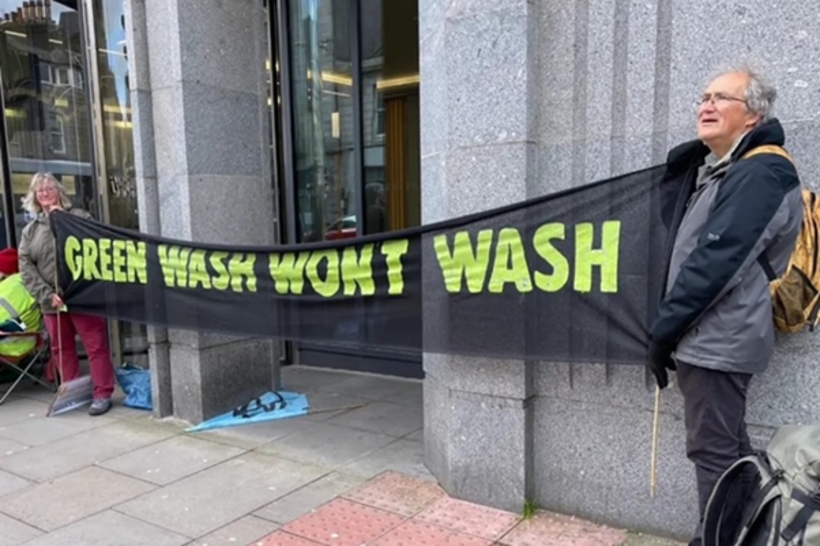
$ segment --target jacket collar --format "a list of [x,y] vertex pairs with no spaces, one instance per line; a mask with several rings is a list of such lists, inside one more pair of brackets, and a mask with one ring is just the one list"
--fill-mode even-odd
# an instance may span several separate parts
[[735,162],[749,151],[763,145],[772,145],[783,146],[785,143],[785,134],[782,125],[778,119],[774,118],[759,125],[744,135],[736,145],[731,153],[731,162]]
[[[752,149],[765,144],[782,146],[785,142],[785,136],[783,128],[778,119],[774,118],[759,125],[748,132],[737,141],[729,155],[730,163],[733,163]],[[699,139],[695,139],[683,143],[670,150],[667,156],[667,175],[683,174],[692,168],[699,169],[706,163],[706,159],[711,153],[708,147]],[[711,169],[715,168],[718,164],[712,164]],[[719,163],[723,163],[722,159]]]

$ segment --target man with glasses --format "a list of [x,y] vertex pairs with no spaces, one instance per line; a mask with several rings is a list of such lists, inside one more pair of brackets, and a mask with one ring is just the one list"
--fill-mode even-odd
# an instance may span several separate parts
[[[684,399],[687,456],[695,465],[701,519],[712,489],[721,475],[735,460],[752,453],[745,421],[747,391],[752,375],[766,370],[774,349],[774,329],[768,276],[784,274],[802,223],[802,199],[799,177],[791,161],[779,153],[749,153],[763,146],[784,146],[784,128],[771,114],[777,91],[752,71],[744,69],[725,73],[712,80],[697,104],[697,140],[682,145],[670,152],[668,177],[683,177],[691,192],[680,220],[671,226],[677,231],[668,270],[666,290],[651,328],[648,365],[661,389],[668,385],[667,369],[677,370],[678,383]],[[700,524],[690,545],[701,545]]]

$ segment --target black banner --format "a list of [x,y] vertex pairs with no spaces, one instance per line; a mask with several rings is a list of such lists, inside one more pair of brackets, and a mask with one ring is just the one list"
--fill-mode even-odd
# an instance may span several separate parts
[[663,287],[666,263],[668,228],[661,214],[661,193],[677,196],[679,188],[663,181],[664,166],[660,166],[490,211],[403,231],[351,240],[268,247],[250,247],[195,243],[159,238],[54,212],[51,219],[57,239],[61,285],[69,310],[175,328],[328,343],[348,347],[370,347],[565,362],[643,363],[647,342],[647,329]]

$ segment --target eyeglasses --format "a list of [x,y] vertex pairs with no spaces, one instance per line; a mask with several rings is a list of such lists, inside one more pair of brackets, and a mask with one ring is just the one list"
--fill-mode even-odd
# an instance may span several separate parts
[[49,193],[53,193],[57,192],[57,188],[53,186],[43,186],[45,187],[40,187],[36,189],[36,193],[40,194]]
[[706,93],[699,100],[695,102],[695,106],[699,108],[707,103],[711,103],[715,106],[729,102],[738,102],[746,104],[746,100],[741,98],[734,97],[721,93],[716,93],[712,94]]

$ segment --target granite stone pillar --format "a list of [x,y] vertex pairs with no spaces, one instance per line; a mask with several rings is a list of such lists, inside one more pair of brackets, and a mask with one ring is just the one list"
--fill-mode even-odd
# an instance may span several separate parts
[[[422,214],[424,224],[523,200],[529,197],[537,179],[536,164],[537,107],[534,83],[538,21],[536,4],[524,1],[482,2],[419,1],[420,18]],[[469,500],[519,512],[532,494],[532,418],[533,368],[530,363],[426,354],[424,358],[425,440],[425,462],[449,493]]]
[[[820,66],[812,57],[820,41],[812,26],[817,11],[812,6],[751,0],[733,5],[702,0],[662,0],[647,2],[501,0],[493,3],[464,0],[420,0],[422,167],[423,222],[436,221],[529,198],[660,163],[673,145],[696,137],[694,103],[712,74],[746,62],[768,74],[780,90],[775,111],[787,130],[787,146],[793,153],[805,184],[818,188],[820,157],[815,151],[820,134],[817,106],[820,95]],[[425,355],[425,463],[451,495],[517,511],[527,499],[544,508],[636,530],[687,539],[697,523],[697,498],[693,465],[685,457],[682,402],[674,376],[662,399],[658,496],[649,496],[654,385],[641,366],[517,362]],[[749,398],[748,420],[754,444],[762,448],[778,425],[820,420],[820,336],[810,333],[780,337],[770,369],[753,380]]]
[[[140,231],[157,236],[162,233],[154,141],[153,110],[145,0],[126,0],[126,37],[128,51],[133,53],[128,57],[129,73],[129,91],[131,100],[133,136],[135,159],[137,195]],[[157,327],[147,327],[152,391],[153,415],[159,419],[173,414],[170,360],[167,328]]]
[[[268,55],[266,14],[259,0],[131,0],[129,9],[133,30],[129,43],[134,69],[131,86],[135,107],[135,140],[137,149],[141,224],[144,230],[172,238],[202,242],[254,245],[272,245],[274,232],[273,185],[270,169],[270,135],[265,62]],[[154,329],[151,333],[151,363],[159,416],[172,412],[176,417],[196,423],[237,406],[272,388],[277,346],[271,341],[185,331]]]

